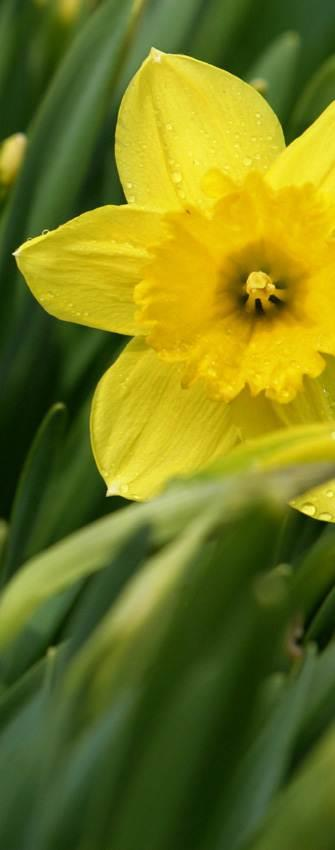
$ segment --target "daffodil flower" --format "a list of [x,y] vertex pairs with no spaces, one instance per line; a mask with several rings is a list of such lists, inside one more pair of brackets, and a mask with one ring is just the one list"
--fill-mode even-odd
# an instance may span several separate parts
[[61,319],[135,337],[100,381],[93,402],[91,422],[92,443],[96,461],[110,492],[133,499],[146,499],[156,493],[170,477],[195,471],[232,449],[239,441],[290,425],[334,418],[335,332],[334,282],[335,270],[335,103],[299,138],[286,148],[280,124],[269,105],[254,88],[225,71],[185,56],[169,55],[153,50],[129,85],[121,105],[116,134],[116,159],[128,205],[103,207],[84,214],[52,232],[28,241],[16,252],[16,260],[33,293],[47,311]]

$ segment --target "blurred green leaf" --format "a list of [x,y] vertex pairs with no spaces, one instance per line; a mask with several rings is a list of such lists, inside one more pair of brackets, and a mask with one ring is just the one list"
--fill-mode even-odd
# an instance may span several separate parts
[[308,618],[319,604],[330,589],[335,579],[335,530],[330,526],[325,528],[323,532],[315,542],[306,552],[302,558],[295,576],[294,589],[295,595],[302,612]]
[[309,695],[314,667],[314,656],[310,653],[295,677],[280,694],[278,701],[260,729],[254,733],[254,738],[239,763],[233,781],[225,789],[220,801],[213,840],[207,845],[211,848],[228,847],[233,850],[245,845],[261,822],[274,795],[282,785],[288,773],[293,746],[302,721],[305,705]]
[[248,80],[259,88],[260,92],[264,95],[280,119],[285,122],[294,91],[295,80],[300,54],[300,39],[298,34],[294,32],[288,32],[281,35],[267,48],[253,65],[248,72]]
[[326,729],[333,726],[335,713],[335,646],[333,642],[327,647],[316,660],[314,668],[310,691],[306,702],[304,714],[297,737],[295,749],[295,756],[304,756],[310,747],[313,746]]
[[[298,426],[278,430],[257,438],[248,440],[240,444],[227,455],[215,461],[196,477],[203,478],[232,474],[249,468],[262,470],[279,468],[287,466],[311,463],[315,464],[325,462],[324,475],[330,477],[331,469],[330,462],[334,460],[335,452],[334,427],[332,421],[328,423]],[[322,465],[316,471],[316,476],[322,474]],[[302,474],[302,481],[307,472],[306,467]],[[309,474],[313,475],[312,469]]]
[[66,411],[63,405],[59,404],[52,407],[39,429],[23,469],[12,511],[2,575],[4,582],[8,580],[27,557],[27,552],[34,555],[34,531],[39,522],[39,510],[44,499],[50,475],[52,475],[55,455],[59,448],[60,442],[64,432]]
[[264,479],[251,476],[250,480],[244,479],[242,484],[239,479],[192,485],[188,487],[178,486],[152,502],[129,508],[97,522],[57,544],[34,558],[24,566],[5,590],[0,603],[0,645],[14,634],[40,604],[52,594],[59,592],[69,586],[78,579],[83,578],[104,566],[122,543],[125,537],[147,523],[151,524],[154,543],[167,540],[181,529],[190,518],[198,515],[206,507],[212,504],[212,511],[222,510],[225,521],[253,494],[257,494],[260,487],[273,501],[274,505],[279,505],[296,486],[295,478],[282,479],[280,486],[276,479],[266,483]]
[[335,56],[333,55],[326,60],[311,78],[308,82],[297,102],[296,106],[292,115],[290,127],[291,135],[295,136],[301,134],[321,113],[335,98]]
[[190,51],[195,57],[214,64],[222,64],[225,60],[227,54],[232,48],[233,42],[237,39],[239,31],[250,11],[256,4],[250,0],[208,0],[203,6],[203,10],[195,24],[194,30],[190,39]]
[[333,730],[326,736],[317,750],[310,758],[295,780],[282,795],[280,800],[274,806],[260,837],[252,846],[252,850],[288,850],[296,850],[300,848],[307,850],[333,850],[334,844],[335,820],[335,809],[333,803],[333,784],[331,780],[335,766],[335,735]]

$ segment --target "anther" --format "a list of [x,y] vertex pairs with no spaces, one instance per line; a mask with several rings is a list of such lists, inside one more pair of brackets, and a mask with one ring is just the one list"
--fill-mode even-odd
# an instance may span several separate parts
[[256,293],[269,295],[274,292],[276,287],[272,281],[271,277],[263,271],[257,271],[249,274],[246,283],[246,290],[249,295],[256,294]]
[[278,306],[282,306],[285,299],[284,293],[277,289],[276,285],[268,274],[260,270],[251,272],[248,276],[244,286],[244,292],[242,298],[242,303],[244,302],[248,313],[253,312],[260,316],[273,309],[272,305]]

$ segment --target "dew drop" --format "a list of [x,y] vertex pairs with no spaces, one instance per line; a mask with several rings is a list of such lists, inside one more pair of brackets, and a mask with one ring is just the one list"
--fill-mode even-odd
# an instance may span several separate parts
[[330,522],[332,519],[332,515],[328,512],[323,512],[318,515],[318,519],[326,522]]
[[312,517],[315,516],[316,512],[316,506],[309,502],[306,502],[306,503],[302,505],[301,510],[303,513],[307,515]]
[[245,157],[243,160],[243,164],[247,167],[251,165],[252,163],[252,159],[249,157]]
[[334,496],[334,491],[330,489],[326,491],[326,496],[329,498],[333,498]]
[[172,131],[173,127],[171,123],[168,123],[165,125],[167,130],[170,131]]
[[178,171],[174,171],[172,174],[172,179],[175,184],[177,184],[181,183],[182,179],[182,175]]
[[46,235],[50,232],[49,231],[48,229],[44,229],[43,231],[42,229],[42,235]]
[[132,182],[128,182],[127,181],[126,186],[128,189],[132,189],[133,187],[133,186]]
[[130,204],[135,202],[135,196],[133,195],[129,195],[128,198],[128,203]]

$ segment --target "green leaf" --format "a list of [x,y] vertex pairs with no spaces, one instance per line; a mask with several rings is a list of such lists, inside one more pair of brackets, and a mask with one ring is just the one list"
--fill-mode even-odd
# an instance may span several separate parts
[[335,629],[335,589],[333,586],[318,610],[309,625],[308,628],[305,639],[307,642],[312,641],[317,641],[319,645],[324,646],[333,636]]
[[252,844],[252,850],[296,850],[301,847],[305,850],[332,850],[334,844],[335,822],[335,808],[333,804],[333,784],[330,778],[334,775],[335,765],[335,735],[333,730],[324,739],[316,751],[309,759],[295,780],[291,783],[278,801],[273,807],[261,832],[259,839]]
[[0,696],[0,730],[8,723],[12,722],[15,716],[34,695],[42,685],[45,674],[45,669],[48,664],[46,657],[35,665],[17,682],[9,688],[4,688]]
[[325,61],[308,82],[301,95],[297,103],[292,116],[290,128],[291,135],[296,136],[303,132],[321,113],[335,98],[335,57],[333,54]]
[[335,537],[333,528],[330,527],[325,529],[318,539],[306,552],[299,564],[299,568],[296,573],[293,588],[298,605],[307,619],[331,588],[335,578]]
[[296,749],[297,753],[303,757],[306,753],[317,741],[327,729],[333,725],[335,709],[335,647],[334,643],[330,643],[328,647],[322,652],[315,662],[311,686],[300,728]]
[[[133,595],[133,616],[129,603],[122,630],[120,610],[110,617],[110,669],[114,680],[113,695],[138,680],[146,683],[133,734],[133,746],[128,762],[130,780],[121,786],[117,795],[117,810],[111,820],[109,841],[130,850],[150,846],[160,848],[195,846],[195,835],[199,841],[206,821],[204,810],[210,809],[216,791],[219,763],[222,783],[227,782],[231,772],[231,764],[243,742],[259,682],[275,652],[281,633],[279,622],[286,614],[283,594],[274,595],[265,605],[247,597],[248,573],[264,569],[271,558],[270,539],[274,540],[275,518],[260,503],[245,512],[222,536],[222,545],[202,559],[201,552],[195,549],[189,563],[184,563],[174,586],[170,584],[170,576],[176,562],[178,546],[185,544],[186,537],[169,547],[156,564],[156,576],[147,572],[147,578],[168,586],[168,595],[154,600],[155,605],[135,631],[131,629],[137,603],[136,578],[129,590]],[[140,660],[135,669],[131,662],[135,646]],[[90,679],[99,673],[99,661],[96,656]],[[252,560],[246,557],[246,546],[255,553]],[[208,783],[197,794],[204,774]],[[193,526],[193,535],[200,525],[198,520]],[[236,591],[232,595],[232,573]],[[191,526],[187,534],[189,542],[192,534]],[[245,675],[247,670],[253,670],[252,676]],[[270,640],[268,628],[275,638]],[[107,655],[104,647],[101,660]],[[266,644],[270,653],[263,652]],[[168,572],[168,578],[159,574]]]
[[271,43],[252,66],[247,75],[248,80],[260,89],[280,119],[284,121],[287,116],[288,109],[291,103],[295,85],[296,73],[300,56],[301,41],[298,34],[294,32],[288,32],[282,34]]
[[[248,440],[239,445],[226,456],[215,461],[203,472],[199,473],[198,478],[205,478],[233,474],[249,468],[261,470],[280,468],[286,466],[313,463],[327,463],[334,462],[335,452],[334,424],[331,422],[321,424],[297,426],[290,428],[281,429],[258,438]],[[331,466],[326,466],[323,471],[326,477],[331,470]],[[322,467],[319,467],[319,472],[316,468],[316,476],[322,474]]]
[[33,555],[37,551],[34,545],[34,533],[39,521],[39,511],[44,499],[50,476],[53,470],[53,463],[64,432],[66,412],[64,405],[56,404],[51,409],[45,418],[35,438],[21,475],[10,520],[10,525],[3,568],[3,581],[7,581],[27,557],[27,553]]
[[195,25],[194,31],[190,40],[189,49],[190,53],[198,58],[214,64],[221,64],[225,61],[227,53],[231,52],[234,42],[238,37],[240,28],[243,24],[255,2],[251,0],[207,0],[203,7],[203,11]]
[[[276,631],[276,606],[285,611],[282,592],[264,600],[264,593],[249,603],[250,577],[264,568],[270,559],[280,515],[271,504],[258,501],[217,533],[214,528],[221,514],[220,506],[214,504],[191,523],[183,534],[151,559],[126,587],[70,668],[64,680],[63,703],[63,726],[74,748],[71,754],[59,729],[49,735],[55,747],[48,764],[48,787],[53,789],[36,826],[39,837],[34,846],[56,848],[70,836],[74,842],[84,833],[89,847],[121,845],[142,847],[181,846],[174,839],[175,822],[189,787],[198,784],[191,768],[207,757],[207,742],[213,736],[212,721],[222,719],[222,704],[229,704],[228,727],[237,714],[229,687],[235,687],[246,661],[244,653],[259,652],[265,643],[271,655],[276,652],[276,640],[265,640],[263,613],[268,627]],[[253,686],[264,670],[262,663],[252,663]],[[100,763],[91,747],[91,764],[86,761],[90,738],[96,740]],[[100,751],[97,717],[105,744],[105,753]],[[257,617],[262,636],[251,639]],[[116,729],[107,725],[112,710],[116,721]],[[87,777],[80,770],[83,757],[87,766]],[[100,765],[100,782],[91,781]],[[196,696],[191,718],[187,709]],[[85,797],[85,811],[77,803]],[[250,699],[241,702],[250,710]],[[254,559],[246,557],[251,549],[254,553]],[[64,811],[66,815],[66,829],[63,834]],[[204,542],[209,532],[212,540]],[[125,769],[129,780],[123,780]],[[236,663],[241,654],[244,660]]]
[[283,688],[275,705],[262,727],[255,735],[249,747],[238,763],[233,782],[228,785],[222,800],[222,806],[217,818],[216,831],[217,839],[208,845],[212,850],[227,846],[231,850],[235,850],[249,841],[267,811],[268,805],[286,778],[290,764],[292,752],[303,717],[306,701],[309,697],[314,667],[314,653],[310,652],[295,678]]
[[198,515],[209,503],[222,510],[226,520],[254,493],[267,492],[273,501],[274,507],[281,503],[293,486],[291,481],[281,488],[263,480],[255,480],[248,481],[233,481],[196,484],[186,487],[174,488],[161,497],[147,504],[132,506],[116,514],[100,520],[56,544],[27,563],[4,591],[0,605],[0,645],[9,640],[45,600],[68,587],[74,582],[89,575],[104,566],[129,534],[149,523],[153,530],[153,543],[169,540],[193,517]]

